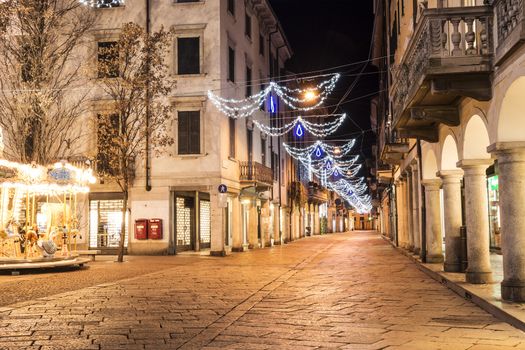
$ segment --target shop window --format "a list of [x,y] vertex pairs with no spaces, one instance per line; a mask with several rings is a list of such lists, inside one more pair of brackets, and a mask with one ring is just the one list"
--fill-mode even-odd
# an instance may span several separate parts
[[200,74],[200,37],[191,37],[189,38],[177,38],[177,74]]
[[178,111],[178,154],[181,155],[200,154],[200,111]]
[[[118,248],[120,241],[122,218],[123,199],[111,199],[109,200],[90,200],[90,233],[89,244],[90,248]],[[127,218],[126,221],[126,228],[124,245],[127,246],[128,240],[128,235]]]
[[489,210],[490,239],[491,248],[500,249],[501,247],[500,215],[499,198],[499,182],[498,175],[495,175],[488,177],[487,182],[488,188]]
[[202,248],[209,248],[211,241],[211,208],[210,201],[204,200],[199,200],[200,216],[200,225],[199,223],[200,231],[200,244]]
[[97,59],[98,64],[97,68],[98,72],[98,78],[115,78],[119,76],[119,60],[118,43],[115,41],[108,41],[106,42],[98,42],[98,46]]

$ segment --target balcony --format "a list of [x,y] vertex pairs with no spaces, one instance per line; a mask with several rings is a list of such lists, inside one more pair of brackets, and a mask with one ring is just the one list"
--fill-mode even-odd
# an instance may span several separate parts
[[312,182],[309,182],[308,187],[308,202],[318,204],[326,203],[328,200],[328,192],[327,190],[316,183]]
[[243,187],[255,187],[257,191],[264,191],[272,188],[273,184],[273,173],[272,169],[261,164],[256,162],[245,161],[239,163],[240,171],[240,182]]
[[459,113],[457,105],[461,97],[470,97],[482,101],[490,100],[492,96],[491,79],[494,48],[492,30],[493,13],[491,6],[475,6],[473,7],[436,8],[424,10],[401,64],[393,68],[393,84],[390,92],[394,107],[393,126],[398,132],[398,138],[419,138],[431,142],[438,142],[438,124],[453,126],[459,125]]
[[496,51],[495,63],[498,65],[502,64],[505,59],[525,42],[525,1],[521,0],[498,0],[494,3],[497,19],[497,39],[498,45]]

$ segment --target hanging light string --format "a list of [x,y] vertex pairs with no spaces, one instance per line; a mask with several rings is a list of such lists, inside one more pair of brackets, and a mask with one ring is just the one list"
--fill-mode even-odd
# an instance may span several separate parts
[[301,137],[304,133],[303,128],[316,137],[325,137],[334,133],[343,123],[347,116],[346,114],[337,114],[333,116],[339,116],[336,120],[324,123],[315,123],[305,120],[302,116],[298,116],[295,120],[280,127],[272,127],[255,120],[253,121],[255,126],[260,129],[264,133],[272,137],[283,136],[295,128],[297,136]]
[[[270,107],[272,109],[273,93],[291,108],[296,110],[307,111],[317,108],[323,104],[326,99],[333,91],[337,82],[340,78],[340,74],[334,74],[331,78],[320,83],[315,88],[297,89],[292,89],[280,85],[275,82],[270,82],[269,86],[262,90],[258,93],[247,97],[243,99],[229,99],[216,95],[213,91],[209,90],[207,94],[211,102],[223,113],[232,118],[244,118],[249,116],[262,107],[262,106],[270,94]],[[314,104],[306,107],[302,106],[316,100]],[[302,95],[303,97],[296,97],[293,95]]]
[[123,6],[124,6],[125,2],[125,0],[78,0],[81,4],[96,8],[116,7]]

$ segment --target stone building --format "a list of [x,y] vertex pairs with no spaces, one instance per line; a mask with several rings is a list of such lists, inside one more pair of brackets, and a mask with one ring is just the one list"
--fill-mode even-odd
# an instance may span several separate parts
[[465,272],[468,283],[488,283],[494,281],[495,272],[491,262],[491,254],[502,253],[502,270],[501,295],[504,300],[525,301],[525,241],[522,237],[525,230],[525,181],[522,174],[525,169],[525,130],[522,113],[525,108],[525,53],[524,38],[525,3],[515,0],[484,1],[480,0],[388,1],[379,0],[374,3],[376,12],[374,61],[381,74],[381,91],[373,107],[377,116],[377,163],[373,171],[377,188],[375,201],[380,230],[402,247],[420,255],[425,262],[444,263],[445,271],[460,272],[465,254],[461,248],[460,232],[466,229],[468,267]]
[[[287,202],[287,184],[283,178],[287,170],[287,159],[276,138],[267,137],[254,127],[252,119],[230,119],[219,111],[207,98],[207,91],[211,90],[227,98],[243,98],[264,88],[263,82],[278,78],[286,60],[290,58],[292,52],[280,25],[267,0],[240,1],[236,0],[204,1],[171,0],[167,1],[127,1],[121,6],[96,9],[98,20],[97,27],[92,34],[92,49],[95,53],[99,47],[115,41],[123,24],[131,21],[145,26],[149,17],[150,28],[153,32],[163,27],[175,31],[172,49],[168,53],[171,73],[177,85],[169,99],[175,109],[175,120],[173,128],[175,143],[169,154],[150,159],[150,178],[146,179],[144,159],[137,160],[136,177],[131,193],[127,248],[130,254],[173,254],[180,251],[210,249],[211,253],[221,255],[231,250],[241,251],[249,247],[261,247],[282,242],[288,235],[286,222]],[[90,218],[88,248],[110,250],[118,245],[119,225],[118,211],[122,204],[122,197],[117,187],[107,182],[93,186],[89,201]],[[161,239],[140,239],[134,235],[136,219],[161,219],[163,234]],[[104,95],[94,105],[93,114],[104,112]],[[270,113],[262,110],[252,117],[269,123]],[[221,204],[218,187],[222,184],[227,186],[227,199]],[[95,140],[90,148],[97,148]],[[271,117],[279,118],[278,111]]]

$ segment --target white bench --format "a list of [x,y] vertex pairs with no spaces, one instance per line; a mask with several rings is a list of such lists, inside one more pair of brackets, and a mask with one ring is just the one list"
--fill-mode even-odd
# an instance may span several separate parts
[[89,257],[91,261],[95,261],[95,259],[96,255],[101,254],[101,251],[99,250],[77,250],[76,252],[80,257],[87,256]]

